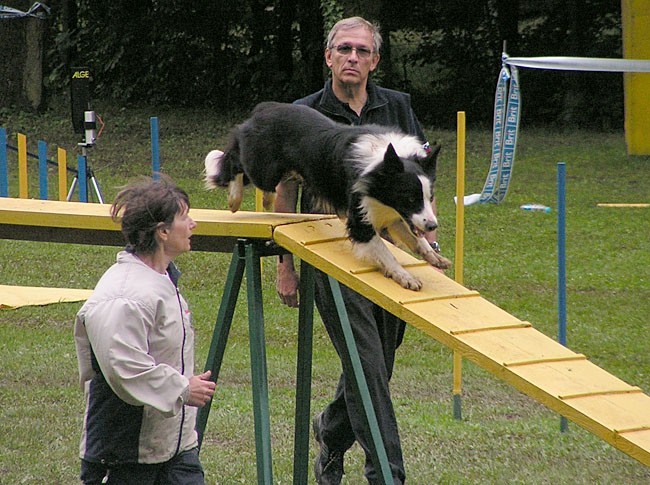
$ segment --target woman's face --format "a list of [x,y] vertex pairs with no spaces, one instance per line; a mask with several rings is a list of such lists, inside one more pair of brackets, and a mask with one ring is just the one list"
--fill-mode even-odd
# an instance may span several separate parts
[[163,246],[165,253],[169,255],[172,259],[182,253],[190,251],[191,247],[191,238],[193,229],[196,227],[196,223],[189,215],[189,208],[185,205],[180,212],[176,214],[171,225],[162,230],[166,231],[166,238],[163,238]]

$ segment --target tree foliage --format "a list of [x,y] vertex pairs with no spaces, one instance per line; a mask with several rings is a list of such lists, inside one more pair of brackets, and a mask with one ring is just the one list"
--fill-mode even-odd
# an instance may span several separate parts
[[[459,110],[468,111],[470,120],[486,123],[491,119],[495,84],[505,40],[509,56],[557,55],[599,57],[621,57],[620,4],[606,0],[551,0],[543,3],[532,0],[472,0],[412,2],[345,0],[254,0],[202,2],[179,0],[104,1],[100,0],[53,0],[49,50],[47,54],[47,79],[50,92],[65,88],[71,66],[89,66],[94,74],[95,96],[127,103],[162,103],[172,105],[203,105],[245,109],[263,99],[289,101],[320,88],[326,73],[323,64],[324,35],[335,20],[344,15],[361,15],[380,24],[385,41],[377,79],[386,87],[407,90],[412,93],[417,114],[426,122],[443,124]],[[588,123],[603,126],[621,124],[623,92],[621,74],[536,72],[526,71],[521,75],[524,117],[532,122]]]

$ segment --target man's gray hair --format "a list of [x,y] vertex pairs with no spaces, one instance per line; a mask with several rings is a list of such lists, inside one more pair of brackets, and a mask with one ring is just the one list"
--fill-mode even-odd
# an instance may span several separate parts
[[373,52],[378,53],[381,47],[382,39],[379,26],[368,21],[361,17],[357,16],[343,19],[339,21],[333,26],[328,35],[326,47],[330,50],[333,46],[333,41],[337,33],[342,30],[349,30],[361,27],[365,28],[372,34],[373,40]]

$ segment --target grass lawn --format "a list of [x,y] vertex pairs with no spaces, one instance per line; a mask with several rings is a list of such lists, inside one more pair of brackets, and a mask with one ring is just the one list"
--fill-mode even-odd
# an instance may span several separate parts
[[[649,317],[650,313],[650,209],[598,208],[597,202],[650,202],[650,157],[627,157],[622,132],[599,133],[576,130],[565,132],[528,128],[523,122],[509,195],[503,204],[465,208],[464,285],[553,338],[557,338],[556,264],[556,163],[564,160],[567,170],[568,346],[628,383],[650,391]],[[463,420],[452,417],[452,360],[450,351],[416,329],[409,329],[398,355],[392,386],[410,484],[637,484],[650,483],[650,469],[573,424],[565,434],[559,431],[559,416],[468,362],[463,365]],[[76,482],[83,399],[79,386],[71,324],[80,303],[0,310],[0,484],[67,484]],[[157,109],[119,109],[108,106],[96,109],[107,125],[88,158],[107,201],[133,176],[150,174],[149,116],[159,117],[162,168],[190,193],[193,207],[226,208],[224,192],[205,192],[201,178],[203,156],[210,149],[224,145],[229,128],[243,117],[210,112]],[[256,473],[245,294],[241,294],[201,454],[208,484],[255,484]],[[297,311],[280,305],[274,291],[274,261],[267,261],[263,274],[273,453],[275,483],[292,483],[293,425],[297,329]],[[114,259],[117,248],[0,240],[0,284],[91,288]],[[197,366],[203,368],[231,255],[195,252],[178,259],[183,275],[180,287],[192,306],[197,333]],[[450,119],[449,130],[427,130],[430,139],[442,142],[437,191],[443,253],[454,260],[456,136]],[[68,149],[72,159],[77,140],[65,108],[37,116],[0,111],[0,126],[6,127],[15,146],[15,132],[26,133],[32,153],[39,138]],[[315,323],[312,410],[321,409],[332,395],[341,365],[318,318]],[[468,131],[466,193],[480,192],[488,172],[491,133],[472,130]],[[362,484],[363,454],[357,445],[346,456],[346,484]],[[523,212],[518,206],[531,201],[553,207],[552,214]],[[30,195],[39,194],[35,162],[30,162]],[[10,187],[17,192],[17,168],[10,164]],[[57,198],[55,172],[51,173],[51,198]],[[253,206],[250,190],[245,204]],[[317,452],[312,442],[311,457]]]

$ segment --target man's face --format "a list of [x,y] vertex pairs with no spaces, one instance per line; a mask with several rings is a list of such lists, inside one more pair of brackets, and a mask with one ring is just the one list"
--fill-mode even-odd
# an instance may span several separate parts
[[379,54],[373,51],[373,40],[371,32],[362,26],[354,29],[340,30],[334,37],[331,48],[327,48],[325,52],[325,60],[332,73],[333,82],[352,85],[366,85],[370,72],[374,71],[379,61]]

